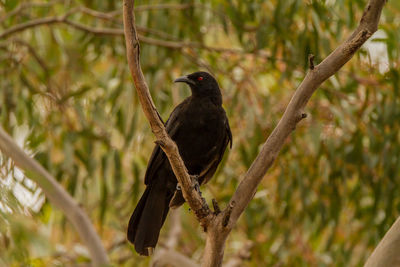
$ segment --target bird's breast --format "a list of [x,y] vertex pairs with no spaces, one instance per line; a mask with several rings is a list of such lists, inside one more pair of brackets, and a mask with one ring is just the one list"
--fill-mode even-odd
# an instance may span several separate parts
[[180,133],[176,135],[175,141],[177,144],[182,157],[189,170],[198,168],[195,166],[204,166],[209,164],[215,157],[225,139],[226,132],[225,123],[225,114],[219,108],[199,106],[198,109],[191,109],[191,112],[186,113],[186,117],[183,122]]

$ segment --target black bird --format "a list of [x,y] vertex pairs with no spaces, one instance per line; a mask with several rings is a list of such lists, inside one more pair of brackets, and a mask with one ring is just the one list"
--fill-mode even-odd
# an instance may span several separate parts
[[[213,176],[229,142],[232,147],[232,136],[228,120],[222,105],[222,96],[217,82],[208,72],[197,72],[178,78],[174,82],[184,82],[190,86],[192,94],[176,107],[171,114],[165,125],[167,132],[177,145],[181,156],[190,174],[198,177],[198,184],[205,184]],[[167,216],[169,209],[178,207],[185,202],[181,192],[177,187],[177,180],[166,156],[160,146],[156,145],[150,158],[145,176],[146,189],[138,203],[130,219],[127,234],[128,240],[133,243],[137,252],[142,255],[148,255],[156,245],[159,237],[160,230]]]

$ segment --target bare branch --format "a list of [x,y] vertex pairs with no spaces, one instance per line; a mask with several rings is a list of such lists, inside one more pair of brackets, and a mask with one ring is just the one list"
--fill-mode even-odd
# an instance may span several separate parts
[[26,47],[27,48],[29,52],[41,67],[48,77],[50,70],[45,61],[45,60],[42,59],[34,48],[27,42],[21,39],[16,38],[11,40],[13,42]]
[[264,144],[261,151],[243,178],[232,198],[236,203],[231,215],[231,223],[234,224],[250,201],[253,197],[257,187],[277,156],[286,139],[295,128],[296,124],[304,117],[303,109],[312,95],[319,86],[323,82],[340,69],[345,63],[349,61],[354,54],[369,37],[376,31],[380,16],[385,0],[371,0],[367,6],[361,19],[360,24],[350,37],[336,49],[324,60],[318,65],[308,72],[305,78],[295,92],[282,117],[278,124]]
[[[253,197],[259,184],[270,167],[278,155],[289,134],[293,132],[298,122],[307,116],[303,110],[312,95],[321,84],[323,82],[340,69],[345,63],[349,61],[354,54],[369,37],[376,31],[380,16],[385,0],[370,0],[365,10],[359,25],[352,35],[317,66],[313,66],[312,56],[310,59],[310,69],[303,81],[296,90],[285,111],[283,116],[276,127],[263,145],[261,151],[256,158],[243,178],[231,199],[229,203],[236,203],[234,207],[228,206],[212,223],[208,229],[205,249],[202,266],[221,266],[226,238]],[[223,222],[220,226],[220,223],[225,221],[226,214],[230,215],[228,224],[225,228]]]
[[84,212],[70,195],[57,183],[56,179],[41,166],[38,162],[27,155],[0,126],[0,150],[6,155],[12,159],[18,167],[25,171],[25,174],[40,186],[48,199],[57,207],[61,210],[74,226],[80,236],[83,243],[85,243],[91,255],[93,266],[99,266],[108,264],[108,257],[99,237],[85,212]]
[[[14,34],[28,29],[45,25],[58,24],[63,24],[88,33],[98,35],[123,36],[124,34],[123,29],[115,28],[101,28],[88,26],[77,22],[71,21],[68,17],[75,12],[88,12],[86,8],[77,8],[62,16],[36,19],[23,23],[15,25],[0,33],[0,39],[4,39],[9,37]],[[203,49],[211,52],[239,54],[248,54],[248,52],[238,48],[229,48],[208,46],[200,43],[190,42],[184,42],[164,40],[148,37],[138,34],[140,42],[172,49],[177,49],[192,48]],[[137,27],[137,32],[156,34],[166,38],[166,34],[155,30],[142,27]],[[104,19],[111,17],[110,13],[103,13],[93,10],[89,11],[92,12],[96,12],[96,17],[100,17]],[[272,58],[262,51],[258,51],[256,55],[267,58]]]
[[9,12],[6,12],[4,16],[0,18],[0,23],[8,19],[13,16],[20,15],[25,9],[32,8],[47,8],[52,6],[58,2],[60,2],[63,0],[54,0],[50,2],[26,2],[22,3],[18,6]]
[[[89,26],[69,20],[68,17],[69,14],[58,17],[51,17],[36,19],[10,27],[2,33],[0,35],[0,39],[6,38],[14,34],[28,29],[45,25],[58,24],[64,24],[70,26],[74,28],[91,34],[100,35],[123,36],[124,34],[123,29],[115,28],[105,28],[93,27]],[[173,49],[181,49],[187,47],[203,47],[199,44],[195,43],[176,42],[170,41],[160,40],[148,37],[140,36],[139,34],[139,38],[142,42],[154,45],[161,46]],[[166,37],[166,34],[161,32],[143,27],[137,27],[138,31],[145,33],[151,33],[156,34],[163,37]],[[92,10],[89,12],[96,12],[96,16],[104,18],[108,18],[108,13],[103,13]],[[205,49],[219,51],[224,51],[224,48],[219,48],[205,47]],[[87,12],[86,8],[80,8],[76,11],[82,11]]]
[[231,201],[228,206],[224,211],[224,214],[222,222],[222,226],[225,227],[228,225],[232,211],[235,205],[235,201]]
[[51,17],[36,19],[29,21],[25,23],[19,24],[9,28],[0,34],[0,39],[6,38],[16,33],[23,31],[27,29],[44,25],[59,24],[66,24],[80,30],[99,35],[112,35],[123,36],[123,30],[114,28],[94,28],[68,20],[68,16],[71,14],[67,14],[59,17]]
[[86,6],[81,6],[80,8],[79,6],[79,11],[81,11],[83,13],[91,16],[97,18],[104,20],[111,20],[115,19],[115,17],[121,14],[122,14],[122,12],[121,10],[117,10],[109,12],[103,12],[85,7]]
[[134,1],[130,0],[123,0],[123,17],[128,63],[141,104],[146,117],[150,124],[152,130],[161,146],[168,158],[175,175],[182,189],[183,196],[197,216],[197,218],[203,226],[207,226],[213,215],[208,206],[203,204],[202,197],[194,188],[190,177],[184,163],[179,154],[177,146],[169,136],[162,122],[151,97],[150,93],[140,66],[140,53],[139,42],[137,32],[135,25],[135,17],[133,11]]
[[42,25],[55,23],[59,22],[60,18],[56,17],[52,17],[50,18],[43,18],[29,21],[25,23],[19,24],[9,28],[1,33],[0,35],[0,39],[6,38],[11,35],[18,32],[23,31],[26,29]]
[[314,68],[314,56],[313,54],[309,54],[308,61],[309,59],[309,66],[310,70],[313,70]]
[[220,212],[221,214],[221,211],[217,201],[215,200],[217,199],[212,199],[212,202],[214,210],[214,214],[217,214],[217,216]]
[[368,259],[364,267],[370,267],[391,266],[400,266],[400,256],[399,252],[400,242],[400,216],[391,227],[380,242],[371,255]]

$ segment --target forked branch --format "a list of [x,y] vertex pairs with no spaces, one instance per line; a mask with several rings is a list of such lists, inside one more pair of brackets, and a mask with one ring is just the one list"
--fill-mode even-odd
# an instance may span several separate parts
[[294,130],[299,122],[307,116],[303,111],[311,96],[322,83],[340,69],[344,64],[348,62],[365,41],[376,31],[385,0],[370,0],[365,10],[358,27],[347,40],[336,49],[324,60],[320,64],[315,65],[312,57],[310,57],[310,68],[305,78],[295,92],[282,117],[278,124],[264,144],[261,151],[243,178],[226,209],[219,213],[211,213],[209,207],[204,205],[200,195],[191,186],[191,179],[179,154],[175,143],[171,140],[166,131],[152,100],[140,66],[139,57],[139,45],[133,12],[134,1],[124,0],[124,25],[128,62],[141,103],[146,116],[150,123],[153,132],[156,136],[167,156],[178,180],[182,187],[183,195],[196,214],[200,222],[208,226],[206,244],[202,266],[221,266],[226,238],[253,197],[260,182],[278,155],[286,139]]
[[[220,266],[222,263],[222,258],[226,238],[253,197],[259,184],[278,155],[288,136],[295,130],[296,125],[307,116],[303,111],[305,107],[312,95],[322,83],[339,70],[344,64],[350,60],[355,53],[362,45],[377,29],[382,9],[386,1],[384,0],[370,0],[364,12],[359,25],[349,38],[337,48],[324,60],[319,64],[315,66],[314,61],[314,56],[310,56],[309,60],[310,68],[306,76],[295,92],[278,124],[275,128],[262,147],[261,151],[243,177],[236,191],[230,200],[230,204],[218,217],[211,226],[208,233],[206,243],[206,247],[203,266]],[[226,225],[226,219],[220,219],[221,216],[227,217],[228,214],[229,221]],[[231,203],[236,203],[233,207]]]

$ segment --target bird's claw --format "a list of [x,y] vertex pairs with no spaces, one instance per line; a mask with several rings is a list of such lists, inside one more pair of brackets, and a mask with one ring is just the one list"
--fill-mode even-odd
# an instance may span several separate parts
[[181,189],[181,187],[178,183],[176,186],[176,190],[180,191]]
[[192,179],[193,187],[200,195],[201,196],[202,194],[200,190],[200,185],[198,181],[199,177],[198,175],[192,175],[191,177]]

